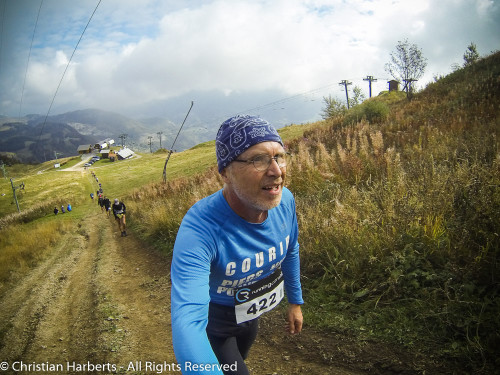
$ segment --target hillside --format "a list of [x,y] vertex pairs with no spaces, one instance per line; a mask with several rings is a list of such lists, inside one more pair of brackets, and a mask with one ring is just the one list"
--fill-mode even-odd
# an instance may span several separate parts
[[[412,354],[402,369],[390,355],[376,366],[380,373],[493,373],[498,366],[496,353],[500,340],[500,281],[499,277],[500,225],[500,161],[499,146],[500,126],[500,53],[496,53],[465,69],[461,69],[430,85],[410,101],[386,96],[371,99],[352,109],[345,115],[316,124],[295,139],[285,138],[293,159],[287,175],[287,185],[296,196],[302,254],[302,267],[306,304],[306,322],[329,337],[340,335],[357,338],[361,347],[374,341]],[[195,179],[163,185],[142,186],[131,197],[135,228],[145,238],[169,254],[175,240],[175,234],[185,212],[194,202],[223,186],[213,168]],[[357,351],[352,363],[359,360]]]
[[26,124],[18,122],[7,122],[0,126],[0,152],[7,152],[15,154],[16,158],[24,162],[38,162],[55,159],[55,151],[58,154],[57,159],[61,155],[65,156],[76,155],[78,146],[82,144],[92,144],[96,142],[96,137],[83,135],[67,124],[55,122],[47,122],[44,126],[40,123],[30,124]]
[[[305,126],[290,126],[279,130],[293,157],[287,176],[287,186],[295,194],[300,233],[302,277],[306,326],[302,335],[290,339],[281,332],[283,312],[279,310],[263,319],[264,332],[248,361],[256,373],[303,374],[488,374],[497,372],[500,337],[500,256],[500,156],[499,152],[500,120],[500,53],[495,53],[428,86],[410,102],[383,96],[368,100],[344,116]],[[208,142],[172,156],[167,169],[168,183],[160,183],[165,154],[142,154],[140,158],[114,163],[99,161],[93,168],[107,195],[125,200],[131,237],[123,240],[87,195],[97,187],[89,171],[55,172],[49,163],[36,167],[14,166],[6,169],[16,182],[24,181],[27,189],[19,191],[22,213],[16,215],[8,196],[1,197],[3,218],[0,222],[0,296],[3,308],[0,350],[6,359],[43,360],[117,360],[141,354],[141,337],[155,337],[163,321],[168,337],[168,263],[179,224],[186,210],[198,200],[223,186],[215,167],[214,142]],[[51,208],[71,202],[75,208],[71,215],[52,215]],[[32,303],[22,304],[23,291],[32,290],[38,284],[42,293],[33,293]],[[170,354],[171,346],[149,345],[154,361],[158,348]],[[64,316],[85,316],[85,326]],[[10,182],[0,181],[1,192],[10,193]],[[93,296],[91,309],[80,296]],[[39,275],[49,275],[49,283],[37,282]],[[124,296],[117,284],[126,288],[128,298]],[[145,314],[151,318],[146,323],[140,320]],[[57,330],[57,318],[65,323]],[[130,247],[118,241],[131,241]]]
[[[120,135],[126,134],[125,144],[138,152],[146,152],[150,150],[149,141],[152,136],[153,150],[157,150],[159,146],[158,132],[163,132],[162,139],[162,148],[169,148],[172,144],[179,129],[180,125],[163,118],[152,118],[137,120],[112,112],[96,109],[86,109],[50,116],[45,120],[45,116],[32,114],[20,119],[12,119],[4,118],[0,119],[0,152],[7,153],[13,153],[22,162],[40,163],[52,159],[55,150],[65,157],[77,155],[76,151],[79,145],[86,144],[93,144],[105,138],[113,138],[117,144],[121,143]],[[200,143],[213,138],[213,132],[199,127],[190,127],[188,123],[173,146],[176,150],[181,151]]]

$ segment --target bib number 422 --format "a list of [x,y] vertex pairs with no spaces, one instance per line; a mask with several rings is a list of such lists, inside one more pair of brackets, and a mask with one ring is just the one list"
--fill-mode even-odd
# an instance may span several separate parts
[[265,293],[257,295],[244,301],[240,302],[235,305],[236,320],[238,324],[247,321],[255,319],[264,313],[271,310],[278,305],[284,296],[284,284],[282,279]]
[[262,313],[266,311],[263,310],[275,308],[273,307],[274,303],[275,305],[277,301],[277,297],[276,293],[272,293],[269,298],[263,298],[258,301],[258,303],[253,303],[249,308],[247,311],[247,314],[250,315],[252,314],[255,315],[262,311]]

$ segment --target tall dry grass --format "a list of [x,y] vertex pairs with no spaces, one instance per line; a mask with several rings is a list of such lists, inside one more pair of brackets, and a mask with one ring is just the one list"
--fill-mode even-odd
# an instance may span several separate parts
[[170,181],[165,184],[161,183],[150,184],[133,191],[130,197],[131,201],[127,205],[127,209],[130,214],[130,222],[141,236],[153,243],[163,252],[169,255],[172,251],[177,232],[183,217],[189,208],[200,199],[213,193],[221,188],[223,183],[217,170],[214,166],[204,173],[190,178],[182,178]]
[[500,282],[499,278],[500,220],[499,85],[493,85],[500,67],[498,53],[492,61],[481,68],[484,75],[476,76],[473,82],[462,81],[460,76],[444,90],[434,87],[418,96],[415,101],[394,106],[385,123],[379,125],[369,124],[364,120],[345,128],[339,123],[330,128],[308,132],[302,141],[291,144],[295,159],[289,175],[289,187],[296,193],[301,233],[302,259],[307,291],[314,308],[311,319],[320,326],[355,331],[366,337],[376,336],[411,347],[418,343],[439,349],[439,354],[457,359],[469,371],[496,366],[495,348],[500,342]]
[[48,254],[61,236],[70,231],[73,226],[71,222],[67,220],[52,220],[28,224],[29,228],[24,224],[10,225],[0,231],[0,295],[7,286],[9,281],[16,279],[17,277],[25,274]]

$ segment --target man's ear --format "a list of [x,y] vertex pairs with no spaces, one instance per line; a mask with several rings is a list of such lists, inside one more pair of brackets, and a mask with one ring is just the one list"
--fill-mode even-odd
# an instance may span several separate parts
[[220,174],[222,178],[224,183],[227,183],[229,181],[228,172],[229,166],[225,168],[220,172]]

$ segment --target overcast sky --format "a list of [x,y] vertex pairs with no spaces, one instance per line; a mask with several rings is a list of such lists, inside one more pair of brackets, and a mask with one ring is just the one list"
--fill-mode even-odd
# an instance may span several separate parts
[[[471,42],[475,43],[481,56],[487,55],[500,48],[500,0],[159,0],[102,0],[98,6],[99,0],[0,0],[0,114],[16,117],[32,113],[53,115],[80,109],[95,108],[112,111],[139,119],[145,117],[184,117],[193,99],[195,118],[218,123],[234,113],[251,112],[293,123],[298,123],[320,119],[323,97],[330,95],[344,100],[346,94],[338,82],[348,80],[368,94],[368,82],[362,79],[370,75],[378,79],[372,86],[374,96],[387,88],[387,80],[391,78],[384,68],[399,41],[406,39],[420,48],[428,61],[425,77],[417,83],[422,87],[435,76],[450,73],[452,64],[462,64],[464,51]],[[63,73],[94,10],[93,16],[62,80]]]

